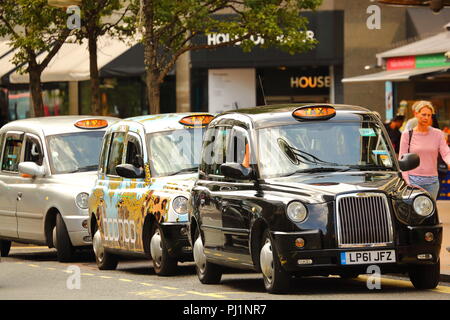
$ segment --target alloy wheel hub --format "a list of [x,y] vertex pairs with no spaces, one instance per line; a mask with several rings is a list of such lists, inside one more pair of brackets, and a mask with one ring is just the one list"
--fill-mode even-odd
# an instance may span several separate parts
[[273,278],[273,257],[272,248],[271,244],[270,239],[266,239],[265,243],[261,249],[260,256],[260,263],[262,272],[268,281],[271,282]]
[[201,273],[205,272],[206,262],[206,256],[204,253],[204,249],[202,240],[200,236],[199,236],[195,242],[194,245],[193,252],[194,260]]
[[157,266],[161,266],[162,254],[161,236],[159,228],[157,229],[151,239],[150,247],[151,249],[151,254],[153,261]]
[[99,261],[103,261],[104,253],[104,248],[102,245],[101,239],[101,235],[99,230],[97,230],[93,238],[93,247],[94,253]]

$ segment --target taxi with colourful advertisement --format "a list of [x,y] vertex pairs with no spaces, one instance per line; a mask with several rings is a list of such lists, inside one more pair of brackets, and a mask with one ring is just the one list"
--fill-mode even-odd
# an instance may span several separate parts
[[343,105],[298,105],[292,104],[260,107],[227,112],[214,118],[205,133],[198,180],[192,190],[188,208],[190,223],[189,235],[199,280],[204,284],[219,283],[224,266],[262,272],[266,290],[272,294],[288,291],[293,276],[324,275],[338,275],[344,278],[353,278],[363,273],[406,273],[415,287],[421,289],[435,288],[439,282],[440,270],[439,254],[442,240],[442,230],[435,202],[425,190],[407,185],[399,172],[411,170],[418,166],[420,159],[416,154],[406,154],[398,161],[379,115],[362,107]]
[[76,248],[90,247],[92,242],[88,232],[88,215],[87,204],[88,194],[94,183],[103,136],[108,126],[120,119],[111,117],[73,116],[58,116],[56,117],[32,118],[10,122],[0,129],[0,159],[1,163],[0,180],[0,248],[1,256],[8,256],[12,241],[42,245],[57,249],[57,257],[59,261],[70,261]]
[[198,113],[150,115],[122,120],[109,128],[104,138],[97,180],[89,198],[90,233],[93,237],[93,247],[99,269],[116,269],[120,255],[146,256],[152,258],[155,273],[159,275],[173,275],[176,271],[178,261],[192,260],[192,250],[187,238],[187,204],[190,191],[198,175],[198,167],[204,128],[212,119],[213,115]]

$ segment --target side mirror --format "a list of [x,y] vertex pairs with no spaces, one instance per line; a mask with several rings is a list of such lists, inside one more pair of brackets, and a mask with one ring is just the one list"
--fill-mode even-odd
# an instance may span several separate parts
[[416,168],[420,165],[420,158],[417,154],[413,153],[406,153],[408,154],[403,154],[400,160],[399,161],[400,169],[403,171],[408,171],[412,170]]
[[19,163],[18,169],[20,174],[23,174],[28,175],[34,177],[41,177],[45,176],[45,170],[43,166],[38,166],[35,162],[27,161]]
[[130,164],[122,164],[115,167],[116,173],[120,176],[126,178],[132,178],[130,179],[139,178],[143,178],[145,177],[145,173],[143,169],[144,168],[137,168],[134,166]]
[[222,173],[225,177],[238,180],[247,180],[251,179],[253,175],[253,171],[251,168],[247,168],[237,163],[225,163],[220,166],[220,168]]

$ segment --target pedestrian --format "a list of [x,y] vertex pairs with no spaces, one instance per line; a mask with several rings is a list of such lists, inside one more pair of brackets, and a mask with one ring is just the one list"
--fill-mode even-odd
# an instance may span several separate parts
[[404,130],[401,137],[399,157],[406,153],[415,153],[419,155],[420,159],[420,165],[416,168],[410,171],[402,173],[405,180],[408,184],[420,187],[428,191],[433,198],[437,199],[439,187],[439,183],[437,167],[438,155],[439,153],[449,169],[450,165],[450,150],[444,139],[444,135],[441,130],[432,127],[432,116],[434,113],[434,108],[430,102],[425,101],[421,101],[415,104],[415,116],[417,120],[417,126],[412,130]]
[[389,123],[385,124],[386,129],[391,141],[394,148],[396,154],[398,155],[400,146],[401,133],[399,129],[402,127],[404,120],[404,116],[398,115],[392,119]]

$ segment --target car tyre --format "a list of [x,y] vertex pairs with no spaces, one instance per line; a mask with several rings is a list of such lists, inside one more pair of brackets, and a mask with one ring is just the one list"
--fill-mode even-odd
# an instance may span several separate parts
[[9,254],[11,246],[11,241],[5,240],[0,240],[0,253],[1,257],[7,257]]
[[118,263],[118,257],[115,255],[106,251],[103,245],[100,231],[97,229],[94,235],[93,240],[93,248],[95,256],[97,267],[98,265],[99,270],[116,270]]
[[198,230],[197,229],[194,238],[195,240],[193,250],[193,255],[196,267],[197,276],[202,284],[216,284],[220,283],[223,271],[220,266],[207,261],[206,256],[204,252],[204,247],[203,242]]
[[274,245],[268,229],[267,228],[264,232],[262,239],[262,244],[260,252],[260,264],[263,276],[264,284],[266,291],[273,294],[284,293],[289,290],[290,286],[291,275],[281,266],[276,249]]
[[409,273],[410,280],[416,289],[431,289],[436,288],[439,282],[440,278],[440,261],[434,264],[422,265],[413,266]]
[[57,251],[57,258],[59,262],[68,262],[72,260],[75,251],[73,247],[65,224],[63,219],[60,214],[57,214],[56,220],[56,224],[53,230],[53,244]]
[[177,269],[177,259],[171,256],[167,248],[167,243],[165,239],[164,235],[159,224],[155,222],[153,229],[152,235],[150,238],[150,253],[153,261],[153,265],[155,273],[160,276],[167,276],[175,274]]

